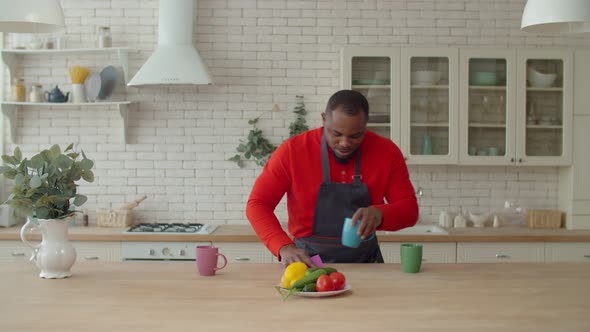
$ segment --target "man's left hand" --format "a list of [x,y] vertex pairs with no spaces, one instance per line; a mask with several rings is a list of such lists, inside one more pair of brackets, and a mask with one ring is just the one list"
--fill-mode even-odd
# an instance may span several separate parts
[[355,213],[352,218],[352,226],[355,226],[357,221],[361,223],[357,233],[361,238],[363,240],[371,236],[382,223],[382,214],[381,210],[375,207],[369,207],[365,208],[359,208]]

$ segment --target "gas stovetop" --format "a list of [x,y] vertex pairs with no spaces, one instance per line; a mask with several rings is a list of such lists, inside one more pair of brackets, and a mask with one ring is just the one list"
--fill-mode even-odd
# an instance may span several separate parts
[[141,223],[136,225],[135,225],[124,232],[127,233],[146,233],[179,234],[211,234],[216,230],[217,226],[212,224],[192,223]]

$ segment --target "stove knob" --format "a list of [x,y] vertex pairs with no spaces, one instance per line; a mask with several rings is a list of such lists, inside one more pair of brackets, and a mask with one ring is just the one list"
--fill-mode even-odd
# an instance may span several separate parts
[[151,256],[155,256],[155,250],[154,249],[150,249],[149,251],[149,255]]
[[170,249],[166,247],[167,248],[162,249],[162,254],[165,256],[170,256],[171,251],[170,250]]
[[186,256],[186,251],[184,249],[180,249],[179,251],[179,255],[182,256]]

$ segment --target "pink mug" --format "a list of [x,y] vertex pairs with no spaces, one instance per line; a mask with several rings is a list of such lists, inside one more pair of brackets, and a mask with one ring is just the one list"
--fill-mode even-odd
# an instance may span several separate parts
[[[211,276],[215,274],[217,270],[223,269],[227,265],[227,261],[226,257],[222,254],[218,252],[219,248],[212,246],[196,246],[196,261],[198,270],[200,275],[205,276]],[[222,266],[218,267],[218,257],[222,257],[224,262]]]

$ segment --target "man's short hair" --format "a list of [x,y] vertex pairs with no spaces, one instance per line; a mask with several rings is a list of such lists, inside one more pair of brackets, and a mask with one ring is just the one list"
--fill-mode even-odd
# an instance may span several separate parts
[[341,106],[344,112],[349,115],[355,115],[362,111],[365,113],[367,120],[369,113],[369,105],[367,100],[364,95],[359,92],[352,90],[340,90],[332,95],[329,99],[327,105],[326,109],[326,113],[330,112]]

